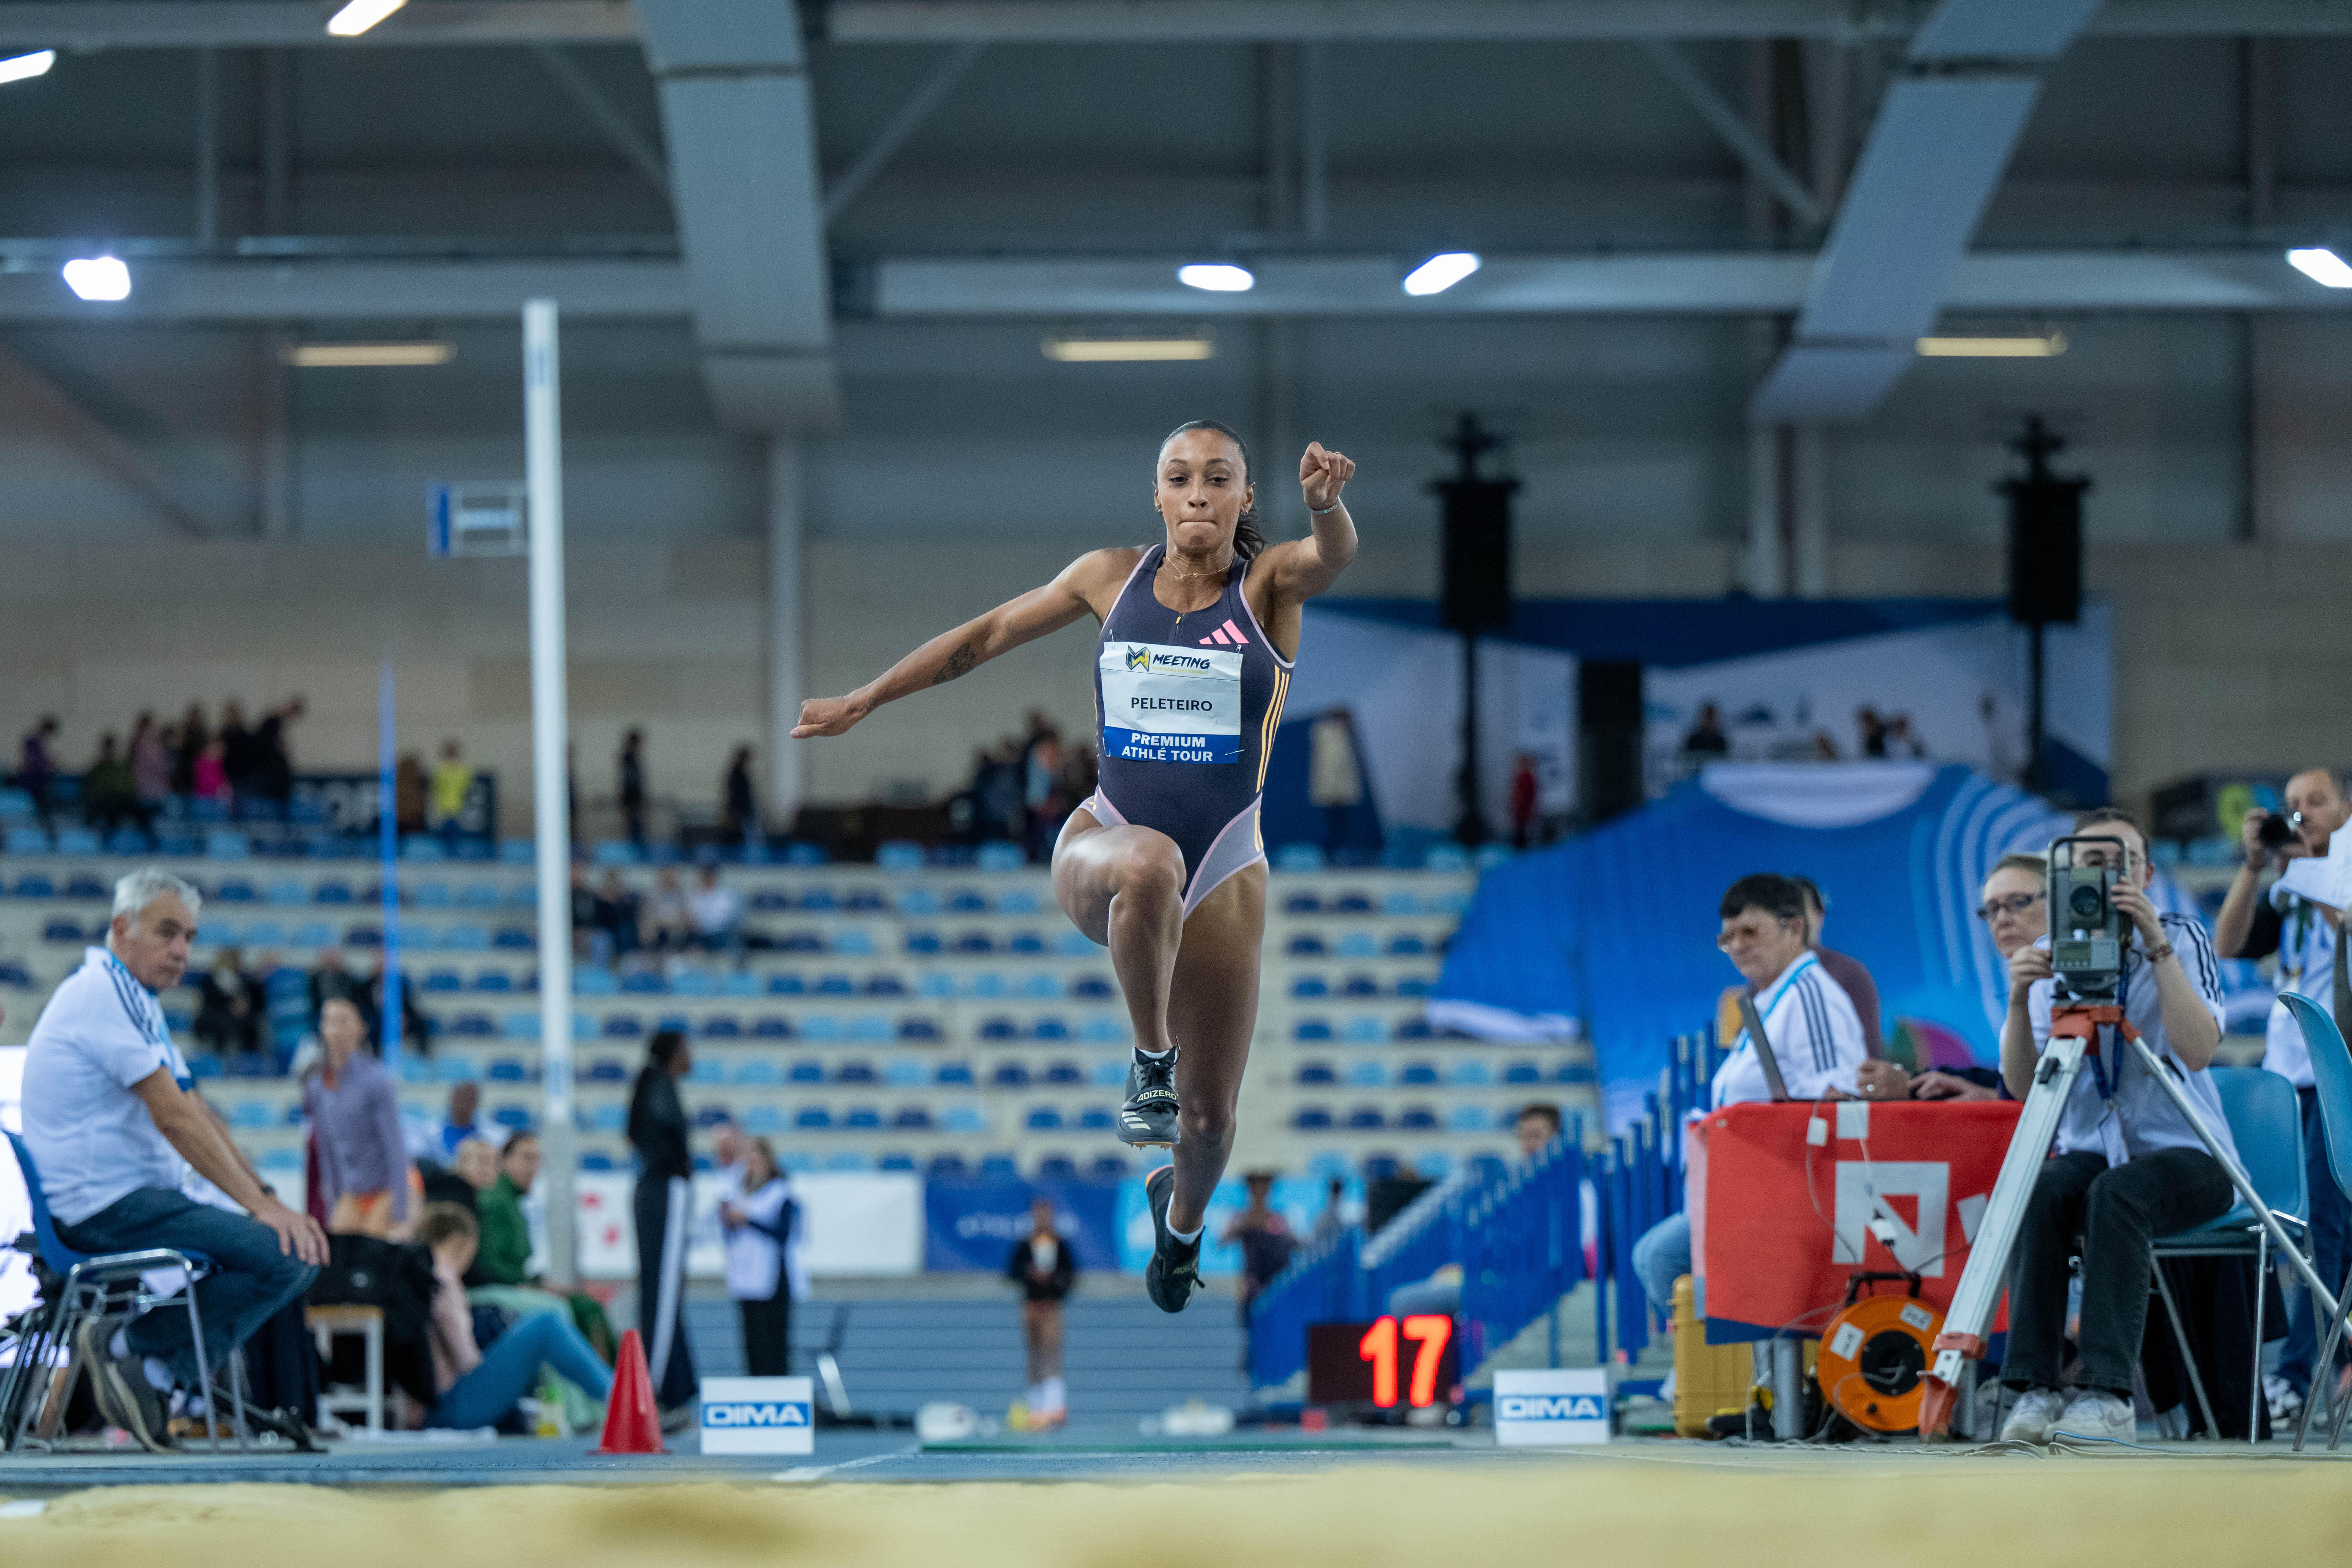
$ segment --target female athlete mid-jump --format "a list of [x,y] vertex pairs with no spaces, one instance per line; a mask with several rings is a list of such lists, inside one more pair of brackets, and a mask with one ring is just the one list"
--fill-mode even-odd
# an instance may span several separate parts
[[923,645],[875,681],[844,697],[805,701],[793,739],[842,734],[881,704],[963,675],[981,663],[1092,614],[1100,623],[1095,683],[1100,737],[1100,787],[1065,824],[1052,860],[1056,898],[1075,925],[1111,951],[1137,1039],[1118,1131],[1129,1144],[1173,1146],[1174,1162],[1146,1181],[1157,1246],[1145,1275],[1148,1293],[1164,1311],[1182,1310],[1194,1288],[1205,1209],[1230,1156],[1236,1103],[1255,1023],[1265,917],[1265,863],[1257,818],[1261,794],[1300,635],[1303,602],[1328,590],[1356,554],[1356,531],[1339,495],[1355,464],[1312,443],[1299,461],[1299,483],[1313,521],[1310,538],[1266,546],[1260,531],[1247,449],[1233,430],[1205,419],[1182,425],[1161,444],[1153,492],[1166,542],[1091,551],[1051,582]]

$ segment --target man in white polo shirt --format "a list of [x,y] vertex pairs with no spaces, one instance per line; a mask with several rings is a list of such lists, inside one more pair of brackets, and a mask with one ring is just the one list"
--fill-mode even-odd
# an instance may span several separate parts
[[[1863,1026],[1846,990],[1832,978],[1810,946],[1806,900],[1801,882],[1786,876],[1759,873],[1737,880],[1721,899],[1718,946],[1748,984],[1758,988],[1755,1004],[1788,1094],[1795,1101],[1855,1097],[1858,1068],[1868,1058]],[[1670,1316],[1674,1283],[1692,1269],[1690,1223],[1685,1213],[1664,1218],[1635,1243],[1632,1262],[1646,1294],[1660,1316]],[[1712,1079],[1712,1108],[1771,1100],[1769,1085],[1754,1045],[1744,1027]]]
[[[171,1039],[156,994],[177,984],[186,967],[202,899],[184,879],[149,867],[119,880],[107,944],[88,949],[83,965],[60,984],[31,1031],[22,1081],[23,1133],[62,1242],[93,1255],[164,1247],[202,1253],[214,1266],[196,1287],[207,1355],[215,1372],[262,1322],[305,1289],[328,1254],[319,1226],[266,1193],[218,1121],[194,1095],[186,1063]],[[100,1320],[85,1328],[77,1349],[89,1368],[101,1414],[157,1452],[169,1449],[167,1400],[173,1388],[198,1391],[197,1363],[186,1312],[157,1310],[128,1321]],[[253,1217],[210,1207],[182,1194],[183,1177],[191,1166]]]
[[[2087,1057],[2062,1110],[2053,1156],[2043,1163],[2025,1209],[2011,1262],[2008,1345],[2001,1380],[2023,1394],[2001,1429],[2001,1440],[2047,1443],[2055,1430],[2100,1440],[2136,1441],[2133,1387],[2150,1292],[2152,1237],[2192,1227],[2226,1213],[2235,1197],[2231,1177],[2136,1052],[2104,1030],[2098,1056]],[[2217,1089],[2207,1069],[2223,1036],[2217,959],[2200,921],[2157,911],[2145,894],[2151,877],[2143,833],[2126,813],[2102,808],[2077,816],[2074,834],[2105,841],[2074,846],[2075,866],[2106,865],[2116,870],[2113,902],[2132,926],[2124,944],[2122,994],[2125,1015],[2230,1157],[2237,1158]],[[2053,969],[2047,937],[2011,955],[2010,1004],[2002,1032],[2001,1069],[2011,1094],[2024,1100],[2053,1023]],[[2072,1259],[2080,1258],[2079,1366],[2072,1395],[2061,1386]],[[2067,914],[2053,907],[2052,925],[2062,927]]]

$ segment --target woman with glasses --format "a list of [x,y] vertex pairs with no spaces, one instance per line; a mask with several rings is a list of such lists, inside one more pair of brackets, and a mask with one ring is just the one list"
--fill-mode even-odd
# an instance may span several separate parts
[[[1984,881],[1975,916],[1984,924],[2000,959],[2004,976],[2010,957],[2042,938],[2047,932],[2047,860],[2040,855],[2014,853],[2000,858]],[[1914,1075],[1895,1061],[1875,1061],[1864,1064],[1858,1076],[1863,1099],[1959,1101],[1990,1100],[2004,1097],[1999,1071],[1990,1067],[1931,1068]]]

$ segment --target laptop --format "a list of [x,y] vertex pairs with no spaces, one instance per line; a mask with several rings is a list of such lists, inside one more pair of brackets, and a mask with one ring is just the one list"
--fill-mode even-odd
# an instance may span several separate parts
[[1762,1068],[1773,1103],[1784,1103],[1790,1100],[1776,1056],[1769,1042],[1752,996],[1743,994],[1738,1004],[1744,1026]]

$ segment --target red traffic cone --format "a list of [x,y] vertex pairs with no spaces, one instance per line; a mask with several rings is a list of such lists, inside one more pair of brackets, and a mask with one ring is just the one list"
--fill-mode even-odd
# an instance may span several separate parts
[[635,1329],[624,1332],[620,1344],[602,1438],[594,1452],[602,1455],[666,1453],[641,1339]]

